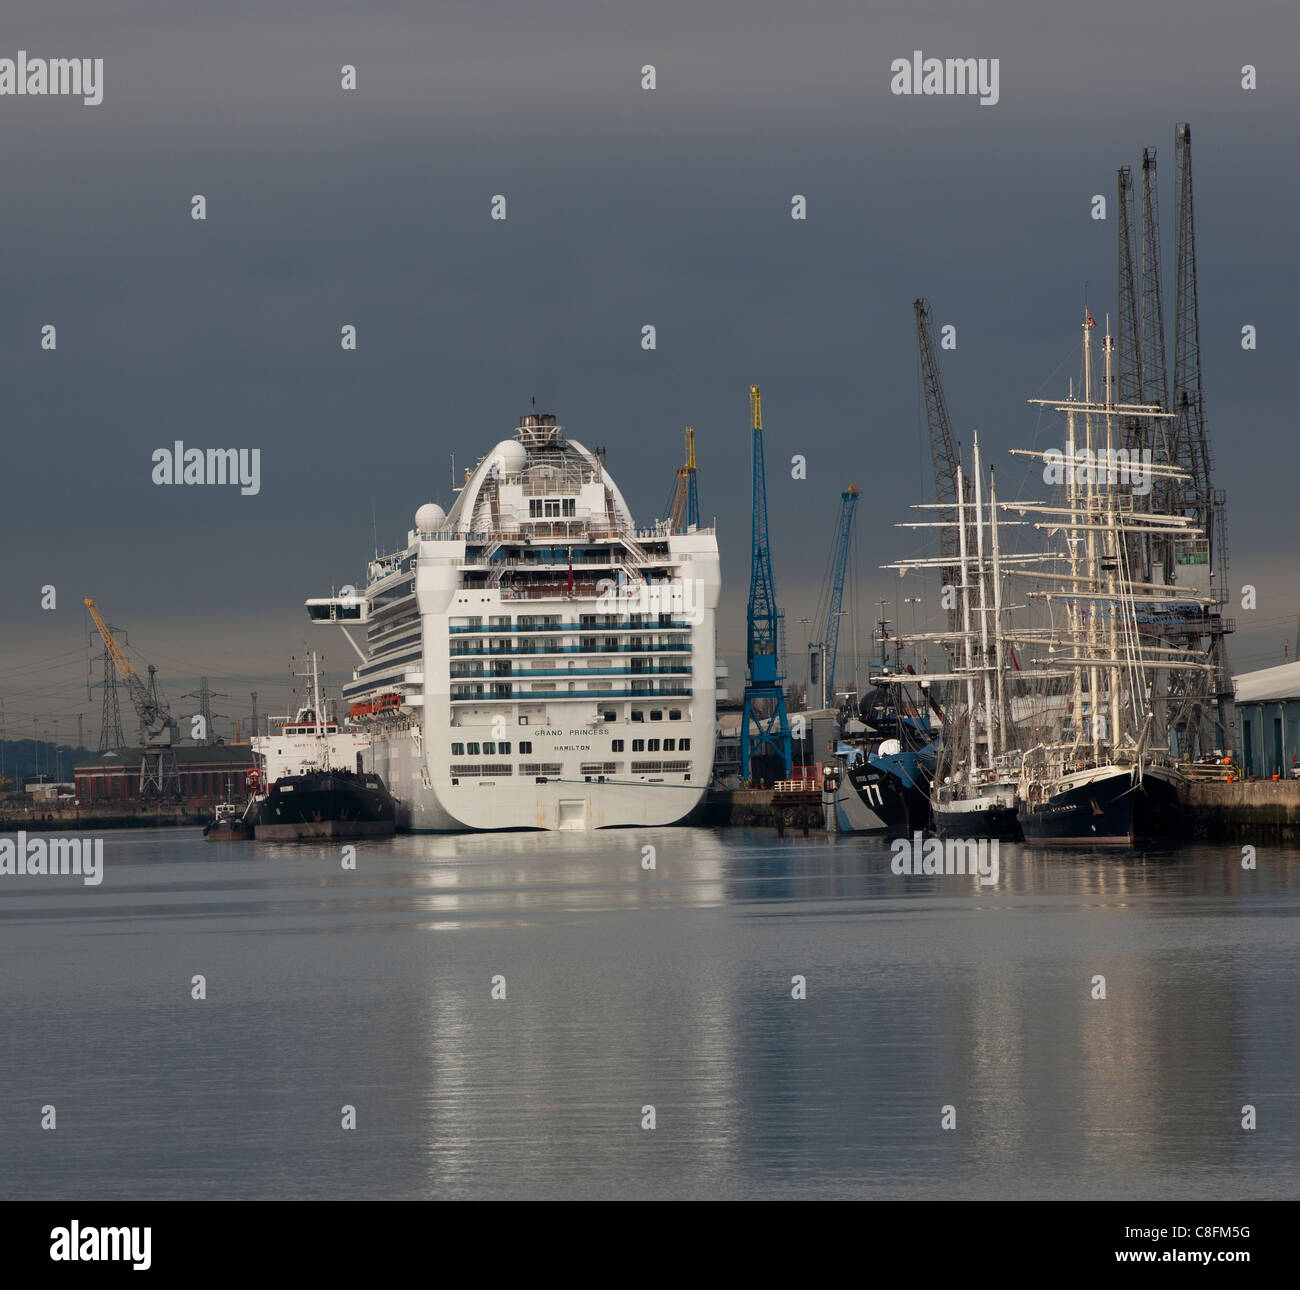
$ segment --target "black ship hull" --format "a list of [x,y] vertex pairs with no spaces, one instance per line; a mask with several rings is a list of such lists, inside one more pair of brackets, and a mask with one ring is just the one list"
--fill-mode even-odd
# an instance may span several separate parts
[[884,830],[910,836],[914,830],[928,828],[930,816],[930,806],[927,781],[924,788],[905,783],[899,776],[865,762],[849,768],[847,775],[849,785],[865,806],[879,818]]
[[204,828],[203,836],[206,841],[213,842],[251,841],[254,835],[253,826],[242,818],[211,823]]
[[255,837],[260,840],[277,839],[341,838],[390,835],[396,832],[396,803],[379,776],[341,771],[329,771],[278,779],[266,797],[258,803],[253,817]]
[[993,838],[1017,841],[1022,836],[1017,808],[997,803],[985,805],[971,805],[970,809],[946,810],[935,807],[933,814],[935,831],[940,838]]
[[1132,770],[1126,767],[1064,787],[1040,800],[1021,806],[1018,822],[1026,842],[1034,846],[1075,845],[1122,847],[1178,836],[1178,805],[1176,788],[1171,781],[1148,771],[1138,784]]

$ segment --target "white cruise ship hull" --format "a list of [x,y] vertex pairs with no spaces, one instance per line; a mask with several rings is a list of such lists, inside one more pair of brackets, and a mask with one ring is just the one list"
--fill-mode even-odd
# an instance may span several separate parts
[[629,826],[656,827],[682,823],[701,803],[707,786],[635,783],[626,785],[562,779],[544,784],[478,777],[465,784],[426,785],[423,771],[433,772],[421,756],[412,738],[406,734],[375,739],[372,749],[374,768],[385,780],[397,801],[397,828],[403,832],[450,832],[520,830],[588,830]]
[[[522,420],[515,440],[499,443],[469,474],[450,512],[430,503],[420,509],[404,550],[373,560],[364,594],[308,600],[312,621],[346,629],[364,660],[343,690],[351,721],[370,738],[365,767],[381,776],[397,801],[397,824],[402,831],[584,830],[680,824],[702,803],[712,770],[716,732],[714,615],[719,593],[719,561],[715,533],[700,526],[637,528],[600,455],[563,436],[553,417],[533,415]],[[352,628],[366,631],[364,651]]]

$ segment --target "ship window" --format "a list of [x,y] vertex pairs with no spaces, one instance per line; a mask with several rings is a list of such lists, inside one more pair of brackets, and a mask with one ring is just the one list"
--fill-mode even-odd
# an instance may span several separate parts
[[631,713],[631,720],[634,722],[644,722],[645,718],[643,710],[633,709]]
[[662,710],[654,709],[650,711],[650,717],[651,721],[658,721],[662,720]]
[[616,752],[620,752],[624,751],[624,741],[620,739],[611,740],[611,751]]
[[647,751],[660,751],[660,740],[656,739],[649,739],[647,747]]
[[564,516],[576,516],[576,500],[571,498],[567,498],[563,500],[563,512]]
[[522,754],[531,754],[533,750],[533,746],[531,741],[520,741],[519,746],[519,752]]
[[476,742],[471,742],[467,744],[467,755],[479,755],[480,751],[480,745]]
[[544,500],[544,517],[548,518],[560,516],[560,499],[557,498],[553,499],[548,498]]
[[690,748],[691,742],[690,738],[684,738],[679,741],[679,751],[688,751]]
[[602,714],[603,721],[610,722],[617,720],[617,714],[615,710],[604,710]]
[[663,751],[674,751],[676,743],[675,739],[670,738],[663,740]]
[[682,716],[682,713],[680,709],[669,709],[669,720],[680,720]]
[[491,741],[482,743],[483,755],[496,755],[496,743]]
[[461,756],[465,755],[465,745],[461,742],[453,742],[451,746],[451,752],[453,756]]
[[632,742],[632,752],[640,752],[645,751],[645,739],[634,739]]

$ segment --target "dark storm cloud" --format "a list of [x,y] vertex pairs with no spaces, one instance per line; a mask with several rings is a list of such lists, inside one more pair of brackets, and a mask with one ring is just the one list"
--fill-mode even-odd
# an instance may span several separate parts
[[[6,490],[5,654],[80,636],[80,596],[94,594],[139,641],[217,672],[216,648],[250,650],[269,674],[302,639],[301,598],[362,577],[374,499],[381,544],[400,542],[419,502],[448,499],[449,453],[463,467],[505,435],[535,393],[581,441],[608,446],[610,468],[639,518],[658,514],[671,487],[685,423],[698,428],[703,511],[719,520],[726,586],[720,644],[742,656],[749,531],[748,384],[764,387],[777,586],[792,621],[811,611],[842,487],[860,484],[861,634],[875,598],[898,590],[876,566],[914,549],[896,525],[926,490],[910,301],[924,293],[960,336],[943,369],[960,437],[975,424],[1010,493],[1025,475],[1004,453],[1036,433],[1026,396],[1064,391],[1085,296],[1098,317],[1114,310],[1114,224],[1087,218],[1091,193],[1113,194],[1115,168],[1159,146],[1167,260],[1173,249],[1173,122],[1194,123],[1206,402],[1232,529],[1233,581],[1260,585],[1261,618],[1294,612],[1300,588],[1259,515],[1288,516],[1296,453],[1282,399],[1296,268],[1291,243],[1298,184],[1287,158],[1297,86],[1271,58],[1296,37],[1297,18],[1271,6],[1097,4],[1071,15],[1020,2],[975,7],[745,4],[573,5],[115,5],[39,5],[9,15],[0,51],[105,58],[104,105],[0,99],[0,139],[6,160],[0,353],[5,355]],[[892,97],[888,63],[913,51],[1000,59],[1001,102]],[[261,448],[262,492],[153,486],[149,454],[179,438],[194,446]],[[42,583],[60,587],[58,615],[37,609]],[[1260,91],[1239,89],[1243,62],[1260,64]],[[357,92],[338,89],[340,64],[358,65]],[[43,323],[59,326],[57,353],[37,348]],[[339,351],[342,324],[359,327],[358,353]],[[1244,322],[1260,328],[1259,352],[1240,351]],[[208,197],[207,223],[188,218],[191,193]],[[509,220],[488,220],[492,194],[508,196]],[[789,219],[791,194],[808,196],[808,221]],[[639,90],[641,64],[656,64],[659,89]],[[793,452],[808,455],[808,480],[789,478]],[[643,323],[659,329],[653,355],[638,347]]]

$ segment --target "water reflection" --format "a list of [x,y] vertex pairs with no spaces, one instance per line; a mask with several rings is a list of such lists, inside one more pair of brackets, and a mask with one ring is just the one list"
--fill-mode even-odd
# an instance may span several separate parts
[[[1293,1011],[1297,853],[1261,848],[1258,870],[1242,870],[1239,847],[1128,855],[1000,849],[999,878],[894,875],[887,845],[867,837],[777,839],[763,832],[660,830],[605,833],[398,837],[360,843],[355,870],[343,869],[339,846],[274,844],[219,848],[169,832],[108,839],[104,886],[93,890],[46,880],[0,890],[6,1082],[14,1106],[43,1104],[62,1071],[94,1068],[94,1082],[52,1150],[10,1117],[0,1119],[6,1195],[567,1196],[1287,1195],[1295,1189],[1297,1130],[1287,1114],[1298,1043]],[[1238,1127],[1243,1102],[1261,1107],[1261,1129],[1251,1137]],[[339,1130],[342,1105],[357,1106],[358,1132]],[[208,1000],[190,999],[193,973],[207,976]],[[940,1129],[942,1107],[955,1107],[957,1130]],[[655,1131],[640,1128],[646,1105],[656,1107]]]

